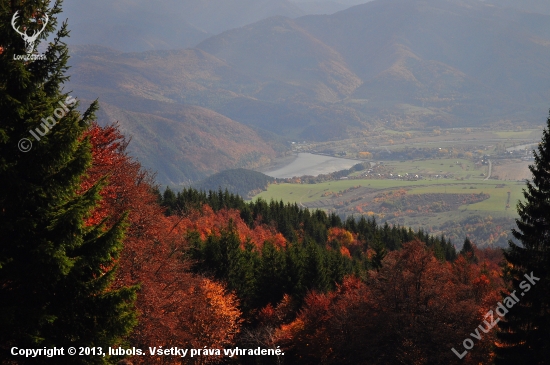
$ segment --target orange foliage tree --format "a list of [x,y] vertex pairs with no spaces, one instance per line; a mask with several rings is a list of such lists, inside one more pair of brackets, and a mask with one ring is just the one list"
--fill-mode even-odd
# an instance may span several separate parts
[[[87,178],[81,185],[83,190],[95,183],[101,176],[108,175],[101,193],[102,200],[89,219],[88,224],[105,221],[107,226],[117,221],[121,216],[126,215],[127,229],[122,255],[118,262],[117,285],[139,285],[137,307],[139,314],[139,324],[129,339],[130,344],[146,350],[150,346],[161,345],[165,347],[175,346],[191,348],[220,348],[231,345],[240,328],[240,313],[236,296],[227,292],[222,284],[189,273],[189,263],[183,258],[186,249],[185,232],[192,220],[174,216],[165,217],[153,191],[153,176],[141,168],[140,164],[125,153],[127,143],[114,124],[104,128],[94,125],[87,131],[93,146],[93,164]],[[139,356],[132,359],[133,364],[174,363],[182,358]],[[201,358],[202,362],[217,362],[218,357]]]
[[[499,278],[487,273],[485,268],[472,264],[461,258],[454,264],[438,261],[425,244],[417,240],[403,245],[402,250],[390,252],[384,259],[382,268],[376,272],[371,272],[366,284],[354,278],[349,278],[334,292],[325,294],[311,293],[306,297],[305,304],[295,320],[288,324],[280,326],[277,332],[278,342],[285,347],[288,355],[301,364],[392,364],[399,363],[422,364],[445,364],[458,363],[458,358],[451,350],[452,346],[458,348],[483,321],[484,314],[496,304],[501,285]],[[491,359],[490,347],[494,334],[480,332],[483,337],[461,362],[465,364],[487,363]]]

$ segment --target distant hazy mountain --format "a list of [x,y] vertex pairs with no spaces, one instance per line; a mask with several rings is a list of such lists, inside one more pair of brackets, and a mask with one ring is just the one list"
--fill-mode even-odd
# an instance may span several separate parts
[[[305,30],[294,21],[283,17],[273,17],[263,21],[227,32],[202,42],[197,47],[227,62],[242,74],[247,73],[256,77],[273,79],[302,88],[307,97],[322,101],[333,102],[351,94],[362,83],[360,78],[349,70],[345,60],[339,53]],[[286,97],[283,93],[279,98],[296,97],[287,92]]]
[[523,11],[543,14],[550,15],[550,1],[546,0],[486,0],[486,2],[494,5],[514,8]]
[[[141,53],[121,53],[101,47],[73,47],[70,60],[72,77],[70,87],[84,97],[91,99],[97,97],[119,107],[131,110],[144,99],[203,106],[254,128],[291,138],[323,140],[347,137],[347,126],[360,128],[360,118],[355,110],[345,105],[319,102],[326,97],[336,98],[339,83],[334,81],[336,86],[327,85],[321,81],[308,83],[307,79],[300,82],[278,80],[274,75],[256,75],[237,68],[206,52],[198,49],[175,51],[153,51]],[[318,77],[328,82],[328,78],[320,68]],[[357,78],[350,75],[351,80],[357,83]]]
[[213,34],[192,25],[181,16],[183,9],[179,9],[180,13],[167,11],[168,6],[175,1],[167,0],[152,2],[141,0],[101,0],[87,1],[67,1],[63,7],[64,11],[60,18],[68,18],[71,31],[69,44],[95,44],[113,48],[124,52],[143,51],[157,49],[176,49],[192,47]]
[[[231,29],[241,27],[272,16],[283,16],[294,18],[308,14],[332,14],[373,0],[159,0],[154,2],[145,0],[96,0],[92,1],[76,0],[65,3],[63,17],[70,18],[71,34],[71,44],[96,44],[127,52],[154,50],[177,49],[193,47],[210,36]],[[550,15],[550,0],[474,0],[472,1],[518,9],[522,11]],[[378,0],[389,3],[395,0]]]
[[294,3],[307,14],[332,14],[339,11],[344,10],[352,6],[365,3],[373,0],[290,0]]
[[408,104],[414,106],[428,106],[432,112],[449,114],[464,120],[517,117],[530,111],[538,110],[550,99],[550,62],[544,61],[550,58],[550,17],[536,14],[528,14],[486,5],[476,1],[465,2],[438,0],[392,0],[369,2],[329,16],[309,16],[297,19],[296,23],[342,55],[350,67],[365,83],[351,97],[377,103]]
[[178,2],[181,4],[177,9],[183,12],[181,16],[195,26],[215,34],[222,32],[226,30],[239,27],[273,16],[284,16],[294,18],[305,14],[303,11],[288,0],[178,0],[170,0],[173,2]]
[[[216,116],[220,122],[209,127],[214,137],[224,140],[226,133],[222,125],[232,122],[245,128],[251,140],[239,139],[248,152],[234,150],[222,164],[207,165],[198,160],[199,154],[187,154],[183,148],[160,159],[170,166],[153,161],[149,164],[171,181],[196,180],[200,175],[235,167],[249,167],[270,158],[274,150],[264,150],[266,140],[277,134],[282,140],[327,140],[348,137],[389,118],[410,126],[471,126],[504,119],[515,121],[538,121],[547,112],[550,91],[550,16],[491,5],[475,0],[377,0],[330,15],[312,15],[293,19],[277,16],[225,32],[202,41],[195,49],[133,53],[124,53],[100,47],[79,47],[71,49],[72,80],[69,86],[81,98],[92,99],[97,98],[113,107],[110,119],[123,114],[128,126],[146,120],[202,120],[197,115]],[[163,143],[162,138],[148,147],[149,160],[172,149],[172,141]],[[154,135],[153,129],[136,128],[133,132],[137,140],[142,132]],[[188,108],[166,116],[165,109]],[[228,141],[237,141],[236,136],[227,133]],[[188,126],[200,130],[200,122]],[[201,106],[190,113],[189,105]]]
[[318,96],[318,100],[352,107],[362,113],[372,116],[382,108],[409,118],[408,112],[414,109],[414,119],[438,124],[482,122],[502,118],[520,118],[542,113],[550,96],[550,39],[549,29],[550,17],[491,6],[478,1],[412,0],[380,0],[356,6],[329,16],[307,16],[296,19],[271,18],[242,28],[228,31],[204,41],[196,47],[211,53],[240,71],[248,70],[257,77],[273,76],[290,84],[306,87]]
[[[71,62],[76,65],[71,69],[73,75],[70,85],[74,95],[85,105],[95,98],[99,98],[101,108],[97,116],[101,124],[118,122],[125,135],[132,138],[128,151],[140,160],[143,166],[158,172],[157,180],[162,184],[188,184],[227,168],[245,168],[252,169],[269,163],[276,154],[272,147],[252,129],[211,110],[199,106],[183,105],[172,101],[168,96],[174,96],[178,82],[199,93],[205,83],[225,75],[230,80],[227,74],[227,66],[213,57],[195,49],[173,52],[166,51],[132,54],[125,54],[100,47],[73,47]],[[177,62],[169,62],[171,57],[185,62],[185,68],[180,68]],[[211,73],[200,71],[207,67]],[[154,66],[148,68],[148,61]]]
[[64,6],[63,17],[69,18],[72,31],[70,43],[79,45],[88,44],[100,45],[126,52],[153,50],[180,49],[192,47],[212,35],[276,15],[295,17],[305,14],[298,7],[286,0],[160,0],[156,1],[136,0],[103,0],[85,1],[69,1]]

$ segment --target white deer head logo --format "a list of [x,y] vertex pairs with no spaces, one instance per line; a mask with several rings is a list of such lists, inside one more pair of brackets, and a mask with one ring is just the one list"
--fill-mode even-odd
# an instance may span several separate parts
[[34,31],[34,33],[30,36],[26,34],[26,31],[24,32],[19,31],[15,23],[16,19],[17,21],[19,11],[16,11],[12,18],[12,22],[11,23],[14,30],[19,34],[20,34],[25,42],[26,53],[31,54],[34,50],[35,45],[34,44],[39,35],[43,32],[48,22],[49,18],[47,14],[45,14],[42,23],[42,28],[38,31]]

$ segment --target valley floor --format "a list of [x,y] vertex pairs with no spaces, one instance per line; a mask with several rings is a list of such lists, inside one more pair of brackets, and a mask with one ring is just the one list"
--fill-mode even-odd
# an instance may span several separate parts
[[[409,136],[408,140],[402,139],[402,144],[376,145],[370,139],[301,145],[297,147],[297,158],[268,172],[269,175],[287,179],[285,183],[273,184],[254,198],[281,200],[305,207],[333,212],[343,217],[364,215],[376,218],[378,222],[423,229],[432,234],[443,234],[459,247],[466,236],[480,246],[505,246],[511,237],[510,229],[515,226],[516,206],[522,195],[526,180],[532,177],[528,166],[532,163],[531,150],[537,145],[527,140],[536,134],[536,130],[518,131],[473,132],[469,138],[456,133],[434,131],[434,136],[411,132],[384,131],[375,138],[382,142],[389,137],[395,138],[398,133]],[[331,176],[332,172],[349,168],[359,162],[370,162],[357,171],[351,172],[345,176]],[[351,151],[343,154],[346,158],[316,154],[319,150],[346,151]],[[383,160],[357,159],[362,153],[387,158]],[[361,143],[373,152],[353,152],[349,146],[358,146],[356,151],[360,151]],[[316,176],[325,173],[316,179],[304,175]],[[419,159],[420,154],[427,156]],[[453,134],[458,136],[454,141]]]

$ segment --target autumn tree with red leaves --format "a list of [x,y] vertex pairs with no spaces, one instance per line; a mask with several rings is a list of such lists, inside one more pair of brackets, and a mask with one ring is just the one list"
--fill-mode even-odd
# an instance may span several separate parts
[[[231,345],[240,328],[240,313],[236,296],[227,292],[222,284],[191,274],[184,254],[187,248],[186,233],[188,229],[200,227],[195,224],[201,221],[201,212],[194,212],[184,217],[173,216],[165,217],[153,191],[153,176],[141,168],[140,164],[126,154],[127,143],[114,124],[103,128],[95,124],[87,133],[93,145],[93,165],[82,185],[83,190],[107,175],[107,183],[100,192],[102,200],[88,220],[87,225],[106,220],[106,225],[113,224],[120,217],[127,215],[128,226],[121,258],[117,263],[118,271],[116,284],[121,287],[131,285],[139,286],[136,304],[140,321],[129,339],[130,345],[145,349],[154,344],[192,348],[220,348]],[[133,357],[132,362],[136,364],[163,363],[174,363],[170,356]],[[215,219],[205,219],[199,229],[211,230]],[[218,358],[209,358],[207,362],[217,362]]]
[[[366,284],[354,278],[347,278],[334,292],[323,294],[312,292],[306,297],[304,306],[294,321],[280,326],[276,334],[279,343],[284,346],[288,355],[294,362],[302,364],[388,364],[403,363],[426,364],[450,364],[459,361],[451,348],[460,344],[482,322],[484,314],[495,303],[502,285],[498,275],[486,275],[483,268],[460,258],[456,264],[443,263],[435,258],[434,253],[418,240],[404,244],[402,250],[390,252],[383,260],[383,264],[378,272],[372,272]],[[494,334],[483,334],[482,342],[460,363],[467,364],[487,363],[491,358],[490,348]]]

